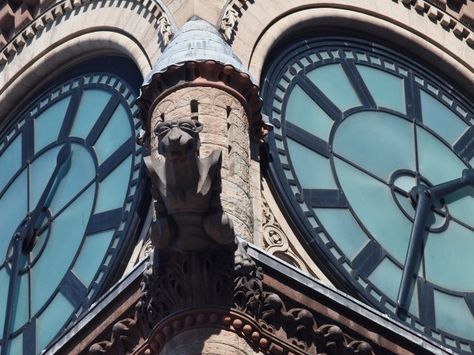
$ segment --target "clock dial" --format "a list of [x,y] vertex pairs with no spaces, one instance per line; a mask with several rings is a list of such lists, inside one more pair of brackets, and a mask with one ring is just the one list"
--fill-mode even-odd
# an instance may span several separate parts
[[[273,159],[270,165],[272,179],[290,215],[316,255],[330,260],[333,273],[356,289],[359,295],[394,317],[398,317],[420,331],[444,344],[462,351],[474,352],[474,260],[470,255],[474,247],[474,191],[471,181],[460,182],[465,174],[471,175],[474,161],[474,111],[465,99],[432,74],[412,61],[384,48],[361,41],[324,40],[305,41],[305,45],[297,44],[280,54],[269,70],[263,95],[270,98],[264,110],[276,128],[269,139]],[[419,198],[421,190],[428,195],[433,191],[433,199]],[[399,302],[397,311],[398,294],[404,294]]]
[[134,140],[140,125],[133,117],[136,111],[135,94],[123,80],[111,74],[91,73],[73,79],[49,91],[22,113],[0,137],[0,223],[0,346],[2,355],[23,353],[34,354],[41,352],[62,329],[76,318],[94,298],[110,278],[110,270],[120,264],[124,252],[132,239],[127,234],[131,230],[138,201],[141,166],[141,149]]

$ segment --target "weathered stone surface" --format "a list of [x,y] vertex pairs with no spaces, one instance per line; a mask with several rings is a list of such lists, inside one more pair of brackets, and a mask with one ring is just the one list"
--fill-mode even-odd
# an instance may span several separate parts
[[[204,158],[210,155],[212,151],[218,150],[222,151],[222,191],[221,198],[224,211],[232,218],[236,234],[251,242],[253,233],[253,212],[250,195],[250,168],[251,162],[250,151],[249,122],[242,104],[228,92],[216,88],[206,87],[184,87],[168,95],[156,105],[151,117],[150,131],[153,131],[161,121],[175,120],[180,117],[195,117],[203,127],[201,134],[200,157]],[[160,158],[157,152],[158,144],[157,140],[151,139],[150,144],[153,159],[157,162]]]

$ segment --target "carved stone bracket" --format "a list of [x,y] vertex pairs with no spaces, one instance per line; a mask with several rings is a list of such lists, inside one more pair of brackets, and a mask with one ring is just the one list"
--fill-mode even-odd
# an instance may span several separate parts
[[[246,267],[236,270],[231,254],[216,252],[194,252],[168,255],[160,261],[155,255],[154,262],[166,265],[160,270],[159,265],[150,264],[144,275],[142,284],[143,296],[136,308],[134,317],[123,320],[113,325],[111,339],[94,344],[90,348],[90,354],[158,354],[168,341],[187,330],[199,328],[212,328],[230,331],[239,335],[256,351],[271,354],[291,353],[296,354],[373,354],[372,348],[367,342],[350,338],[339,326],[332,324],[318,324],[312,312],[307,309],[288,306],[278,294],[264,290],[263,273],[251,259],[247,259]],[[246,253],[242,246],[240,253]]]

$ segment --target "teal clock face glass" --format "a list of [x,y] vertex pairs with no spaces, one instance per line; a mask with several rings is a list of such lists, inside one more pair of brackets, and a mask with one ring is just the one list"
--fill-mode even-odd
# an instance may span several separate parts
[[356,40],[310,40],[294,45],[278,56],[268,71],[263,94],[267,98],[265,110],[275,128],[269,139],[271,158],[270,169],[272,180],[286,209],[316,256],[330,261],[332,273],[372,304],[439,342],[462,352],[474,352],[474,187],[474,112],[472,106],[456,90],[411,60],[374,44]]
[[110,271],[118,265],[127,245],[127,234],[132,226],[138,202],[141,161],[141,150],[134,141],[141,124],[132,118],[136,110],[134,92],[123,80],[111,74],[91,73],[70,80],[54,88],[29,106],[0,136],[0,269],[0,342],[1,354],[36,354],[41,352],[61,330],[77,316],[94,298],[110,277]]

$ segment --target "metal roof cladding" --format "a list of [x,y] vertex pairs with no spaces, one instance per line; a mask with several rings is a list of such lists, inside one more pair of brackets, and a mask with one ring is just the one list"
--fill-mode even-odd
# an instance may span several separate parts
[[228,43],[226,43],[222,36],[214,26],[208,22],[196,16],[192,16],[175,34],[172,40],[154,66],[152,70],[145,80],[143,85],[147,85],[151,82],[153,75],[163,72],[171,66],[179,65],[188,62],[194,62],[215,61],[225,65],[230,65],[239,71],[248,74],[253,84],[257,82],[240,61],[233,53],[232,49]]

